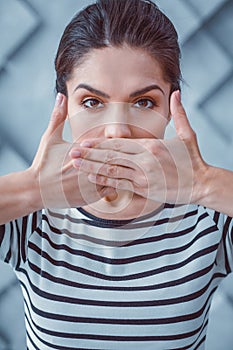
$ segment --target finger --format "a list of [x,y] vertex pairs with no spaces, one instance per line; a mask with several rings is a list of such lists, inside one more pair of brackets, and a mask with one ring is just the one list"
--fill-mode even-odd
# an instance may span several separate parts
[[143,147],[143,139],[136,139],[132,140],[132,139],[121,138],[107,139],[98,138],[95,138],[91,139],[87,139],[81,142],[79,146],[84,147],[102,149],[107,149],[117,151],[128,154],[136,154],[141,153],[144,151],[142,145]]
[[83,172],[96,174],[105,176],[106,177],[115,178],[119,179],[120,178],[126,179],[132,181],[136,178],[135,170],[130,168],[115,165],[109,164],[104,164],[97,162],[90,161],[85,159],[83,160],[79,158],[80,159],[73,160],[73,166],[78,169],[79,169]]
[[173,118],[177,134],[181,140],[186,141],[184,140],[188,139],[193,136],[194,133],[191,127],[185,111],[181,102],[181,98],[179,90],[172,92],[170,103],[170,111]]
[[131,192],[135,192],[133,183],[125,179],[116,179],[108,178],[104,176],[100,175],[90,174],[88,176],[88,180],[92,183],[102,186],[113,188],[121,190],[126,190]]
[[52,113],[48,127],[46,131],[46,134],[51,137],[56,138],[60,140],[62,139],[62,135],[65,121],[67,116],[67,100],[66,96],[60,93],[58,93],[56,99],[54,108]]
[[121,166],[135,168],[135,163],[134,165],[135,160],[131,154],[126,154],[111,150],[93,149],[89,149],[75,148],[70,151],[70,156],[73,160],[83,158],[81,159],[89,160],[94,162],[98,162],[104,164],[106,163],[111,164],[119,165]]
[[202,157],[199,149],[196,135],[190,124],[185,111],[181,102],[180,91],[178,90],[174,92],[173,93],[171,97],[171,113],[173,116],[174,121],[177,134],[180,140],[184,142],[188,149],[189,154],[191,155],[192,159],[202,159]]

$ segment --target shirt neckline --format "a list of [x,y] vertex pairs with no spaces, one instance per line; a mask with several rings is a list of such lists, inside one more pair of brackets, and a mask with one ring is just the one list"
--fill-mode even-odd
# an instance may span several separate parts
[[143,221],[152,217],[159,213],[160,211],[166,207],[166,204],[161,204],[159,207],[150,213],[137,217],[130,219],[117,220],[113,219],[106,219],[98,217],[90,213],[83,208],[81,207],[76,208],[79,212],[88,218],[98,223],[115,225],[117,226],[126,225],[132,222],[136,222]]

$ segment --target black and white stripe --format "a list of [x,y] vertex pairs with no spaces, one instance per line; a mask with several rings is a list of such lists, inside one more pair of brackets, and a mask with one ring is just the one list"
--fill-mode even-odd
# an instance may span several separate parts
[[97,218],[81,209],[52,210],[43,210],[0,227],[0,255],[2,260],[12,265],[21,283],[25,304],[25,314],[28,350],[37,349],[41,350],[56,349],[62,350],[85,349],[109,349],[148,349],[159,350],[204,349],[209,310],[213,294],[220,282],[232,269],[232,219],[200,206],[178,206],[166,205],[153,213],[137,219],[117,221]]

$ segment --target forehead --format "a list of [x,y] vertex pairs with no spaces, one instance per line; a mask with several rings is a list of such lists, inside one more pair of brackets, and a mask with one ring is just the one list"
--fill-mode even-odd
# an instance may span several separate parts
[[135,85],[155,83],[159,84],[165,91],[170,89],[170,84],[165,81],[163,71],[159,62],[143,49],[133,48],[126,46],[120,47],[108,47],[100,49],[94,49],[89,52],[79,66],[75,67],[70,78],[67,83],[68,90],[73,89],[78,82],[93,84],[98,84],[98,87],[112,88],[113,86],[116,88],[126,86],[130,89],[130,86],[135,87]]

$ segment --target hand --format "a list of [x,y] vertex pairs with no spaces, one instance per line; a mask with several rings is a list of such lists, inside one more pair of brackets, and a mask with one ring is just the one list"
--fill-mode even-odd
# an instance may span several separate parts
[[67,113],[67,100],[64,95],[58,94],[53,112],[47,129],[42,137],[36,156],[29,170],[36,182],[38,191],[40,194],[41,208],[53,208],[76,207],[95,202],[105,196],[116,192],[113,188],[106,188],[105,186],[92,184],[87,178],[87,174],[74,168],[70,159],[69,154],[72,145],[62,139],[62,134]]
[[[88,174],[88,179],[93,183],[103,186],[108,186],[120,189],[132,191],[141,196],[155,201],[181,204],[186,203],[197,203],[203,194],[203,189],[202,180],[207,172],[208,166],[202,158],[198,146],[196,136],[190,125],[184,109],[180,100],[180,92],[176,91],[171,95],[170,110],[174,120],[177,136],[171,140],[145,139],[112,139],[104,140],[96,139],[88,140],[83,143],[84,147],[74,148],[70,153],[74,167],[80,169]],[[81,153],[81,156],[77,157],[77,151]]]

